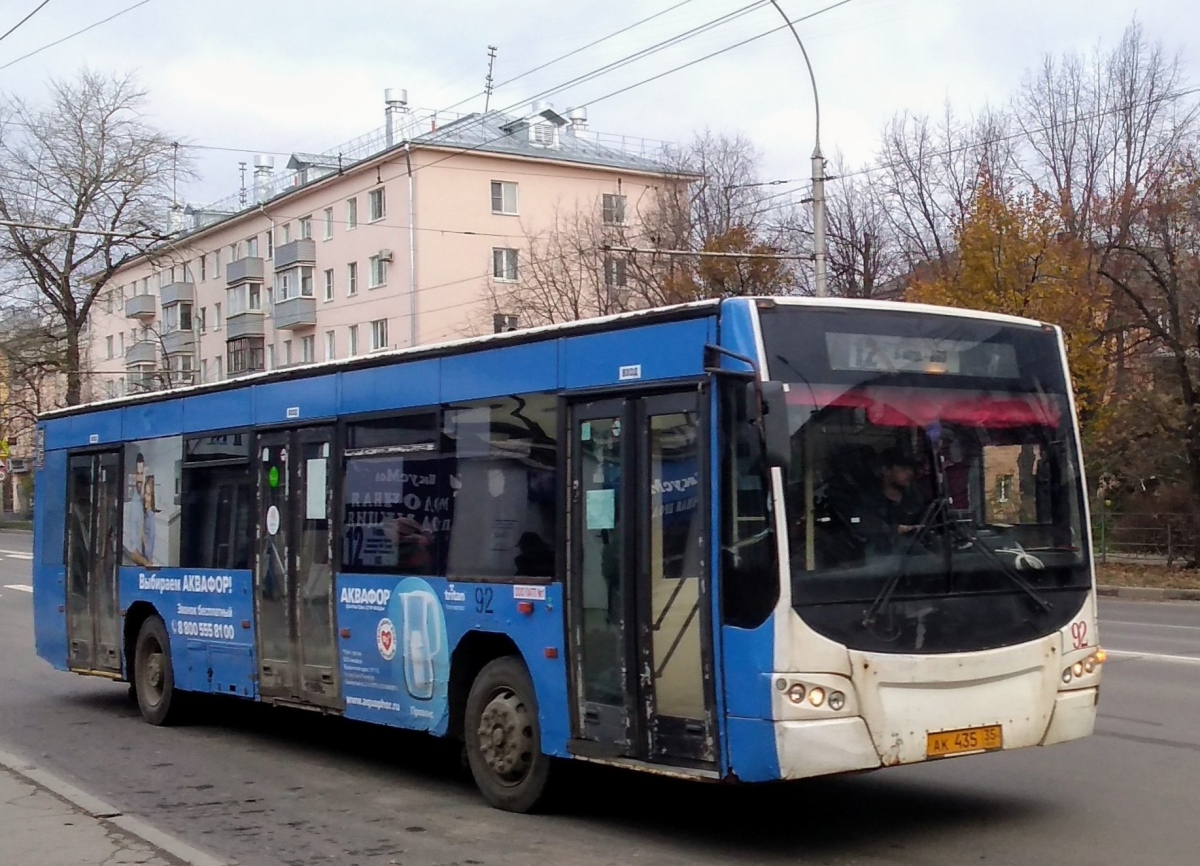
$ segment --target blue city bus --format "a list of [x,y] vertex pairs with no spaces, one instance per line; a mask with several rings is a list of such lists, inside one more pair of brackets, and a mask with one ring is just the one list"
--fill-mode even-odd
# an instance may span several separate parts
[[1096,642],[1094,579],[1078,435],[1061,331],[1040,322],[911,304],[739,297],[359,357],[48,412],[37,425],[34,591],[37,654],[59,669],[128,682],[147,723],[177,722],[196,693],[313,710],[462,740],[472,773],[489,803],[518,812],[536,807],[557,761],[573,758],[693,779],[756,782],[861,770],[1069,740],[1091,734],[1104,654]]

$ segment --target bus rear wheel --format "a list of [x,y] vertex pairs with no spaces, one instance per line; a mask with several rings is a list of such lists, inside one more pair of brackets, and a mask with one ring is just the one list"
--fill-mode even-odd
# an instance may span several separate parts
[[517,656],[507,656],[492,661],[481,670],[471,687],[466,704],[464,726],[467,760],[477,786],[491,805],[511,812],[529,812],[536,808],[546,791],[552,760],[542,752],[537,707],[532,681],[524,664]]
[[169,725],[178,721],[181,713],[182,696],[175,691],[169,640],[164,622],[159,616],[150,616],[143,623],[139,631],[134,651],[134,683],[137,701],[144,720],[153,725]]

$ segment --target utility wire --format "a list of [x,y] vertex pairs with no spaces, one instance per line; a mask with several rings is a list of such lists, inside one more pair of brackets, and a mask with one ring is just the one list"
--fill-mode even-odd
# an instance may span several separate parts
[[[492,90],[498,89],[551,66],[611,39],[621,35],[692,2],[694,0],[683,0],[667,8],[593,41],[581,46],[496,84],[492,85]],[[449,111],[486,94],[486,91],[481,91],[441,110]]]
[[97,21],[55,41],[42,46],[26,54],[16,58],[0,66],[0,71],[4,70],[17,63],[58,45],[115,19],[151,2],[151,0],[141,0],[101,20]]
[[14,32],[29,20],[48,4],[49,0],[43,0],[40,4],[23,18],[14,25],[8,30],[0,36],[0,41],[2,41]]

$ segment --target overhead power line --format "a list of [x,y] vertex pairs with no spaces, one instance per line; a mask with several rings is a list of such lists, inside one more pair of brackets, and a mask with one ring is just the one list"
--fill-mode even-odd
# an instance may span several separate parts
[[4,70],[17,63],[58,45],[115,19],[151,2],[151,0],[141,0],[103,19],[88,25],[66,36],[38,48],[26,54],[16,58],[0,66],[0,71]]
[[8,30],[0,36],[0,41],[2,41],[14,32],[29,20],[48,4],[49,0],[43,0],[40,4],[23,18],[14,25]]

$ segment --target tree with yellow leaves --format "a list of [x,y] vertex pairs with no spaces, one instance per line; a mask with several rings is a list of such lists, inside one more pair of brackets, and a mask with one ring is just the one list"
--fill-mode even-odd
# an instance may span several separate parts
[[906,293],[907,300],[1010,314],[1044,321],[1062,326],[1079,410],[1086,426],[1095,417],[1103,398],[1106,364],[1103,344],[1097,333],[1103,324],[1107,301],[1104,294],[1095,290],[1083,245],[1064,231],[1060,211],[1052,197],[1038,190],[1016,194],[1004,191],[991,177],[982,177],[969,212],[956,232],[956,251],[937,269],[938,277],[912,284]]

